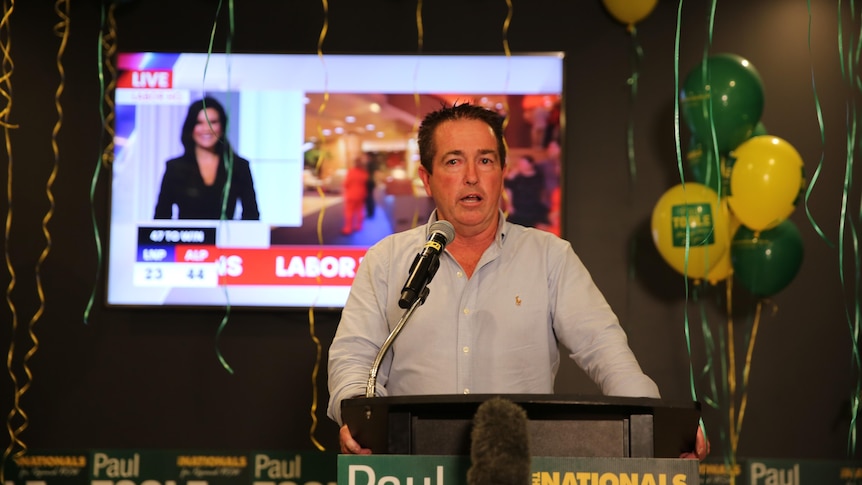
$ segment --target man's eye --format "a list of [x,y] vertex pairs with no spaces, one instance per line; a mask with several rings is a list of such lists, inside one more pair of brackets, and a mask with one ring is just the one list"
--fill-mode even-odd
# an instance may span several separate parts
[[456,159],[450,159],[445,162],[445,164],[450,165],[454,165],[458,163],[458,160]]

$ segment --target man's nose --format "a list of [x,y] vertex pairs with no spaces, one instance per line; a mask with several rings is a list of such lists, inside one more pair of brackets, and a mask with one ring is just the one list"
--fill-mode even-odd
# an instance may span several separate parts
[[469,185],[475,185],[478,181],[478,171],[475,164],[469,163],[466,165],[465,182]]

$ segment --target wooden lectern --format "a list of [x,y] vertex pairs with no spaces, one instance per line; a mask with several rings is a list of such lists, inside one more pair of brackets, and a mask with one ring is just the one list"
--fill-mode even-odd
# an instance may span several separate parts
[[438,395],[353,398],[342,402],[342,417],[359,443],[376,454],[437,455],[469,455],[472,421],[479,404],[492,397],[499,396],[518,404],[526,411],[531,456],[679,458],[681,453],[693,450],[701,408],[698,402],[671,403],[661,400],[645,398],[593,397],[537,394],[487,395]]

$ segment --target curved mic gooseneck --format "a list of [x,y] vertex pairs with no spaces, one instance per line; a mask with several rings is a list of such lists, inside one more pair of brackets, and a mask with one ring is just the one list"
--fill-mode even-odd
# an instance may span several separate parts
[[383,358],[386,353],[416,308],[424,302],[430,290],[426,286],[420,295],[404,313],[396,326],[389,335],[382,345],[375,359],[370,371],[366,387],[366,392],[365,397],[375,397],[377,374]]
[[415,310],[419,306],[423,304],[430,291],[427,287],[439,267],[439,257],[446,245],[454,239],[455,235],[454,226],[446,220],[435,221],[430,227],[428,240],[414,260],[409,271],[409,275],[402,290],[399,302],[400,307],[406,309],[398,323],[381,346],[370,370],[369,376],[366,387],[366,397],[375,397],[377,374],[384,356]]

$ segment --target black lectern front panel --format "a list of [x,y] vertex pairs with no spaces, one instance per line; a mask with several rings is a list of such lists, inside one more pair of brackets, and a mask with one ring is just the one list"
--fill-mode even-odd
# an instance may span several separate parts
[[693,450],[700,411],[698,403],[670,404],[660,400],[641,398],[591,398],[550,395],[436,395],[363,398],[348,399],[342,403],[342,417],[359,443],[376,453],[426,455],[469,455],[472,421],[479,404],[492,397],[501,396],[519,405],[527,412],[531,456],[678,458],[681,452]]

